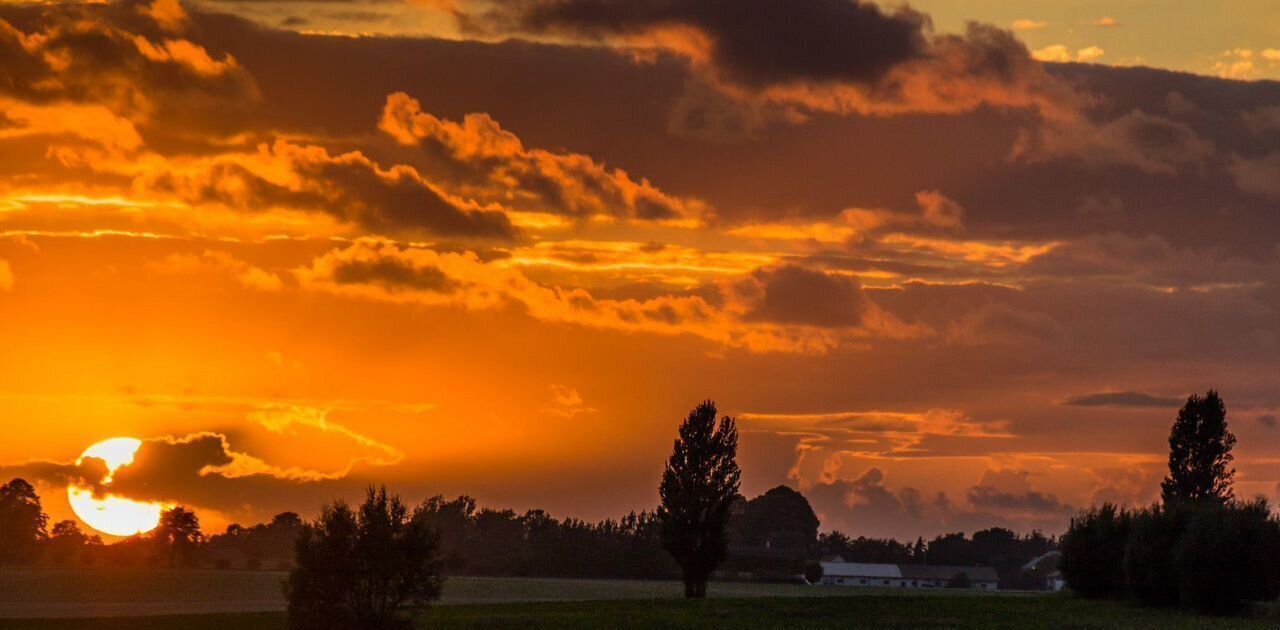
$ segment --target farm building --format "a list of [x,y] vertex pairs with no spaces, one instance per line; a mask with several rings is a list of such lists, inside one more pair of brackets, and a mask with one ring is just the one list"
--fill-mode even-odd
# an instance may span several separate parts
[[985,590],[994,590],[998,588],[1000,578],[992,567],[965,567],[932,565],[851,563],[839,561],[821,563],[823,574],[821,581],[822,585],[904,588],[967,588]]

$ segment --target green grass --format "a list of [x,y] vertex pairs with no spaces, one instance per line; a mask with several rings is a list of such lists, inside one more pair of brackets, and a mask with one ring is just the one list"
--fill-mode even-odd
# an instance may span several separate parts
[[[416,613],[421,628],[762,628],[1061,628],[1084,629],[1273,628],[1280,627],[1280,609],[1272,605],[1252,619],[1213,619],[1169,611],[1151,611],[1115,603],[1090,602],[1063,595],[1046,595],[807,586],[783,584],[712,583],[707,601],[684,601],[678,582],[507,578],[450,578],[439,604]],[[281,630],[286,627],[280,585],[285,574],[268,572],[81,569],[75,570],[0,570],[0,629],[29,630]],[[3,617],[48,617],[57,619],[7,619]]]
[[[1280,618],[1269,612],[1265,619],[1217,619],[1193,616],[1170,611],[1152,611],[1111,603],[1090,602],[1064,596],[984,597],[950,597],[933,594],[915,595],[892,595],[880,593],[856,597],[711,599],[703,601],[665,600],[632,600],[437,606],[417,614],[420,628],[467,629],[544,628],[719,628],[748,629],[795,628],[866,628],[1011,629],[1036,628],[1106,629],[1275,628]],[[82,630],[212,630],[231,627],[237,630],[282,630],[285,626],[284,614],[278,613],[91,620],[49,620],[0,621],[0,628],[19,630],[52,630],[72,627]]]

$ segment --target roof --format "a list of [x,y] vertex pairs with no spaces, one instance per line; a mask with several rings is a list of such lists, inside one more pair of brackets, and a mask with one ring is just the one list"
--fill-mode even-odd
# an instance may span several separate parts
[[854,563],[842,562],[821,562],[824,576],[871,578],[901,578],[902,574],[898,565],[887,564]]
[[905,564],[899,566],[902,576],[909,579],[948,580],[963,572],[970,581],[999,582],[999,577],[994,568],[977,566],[968,567],[932,565]]

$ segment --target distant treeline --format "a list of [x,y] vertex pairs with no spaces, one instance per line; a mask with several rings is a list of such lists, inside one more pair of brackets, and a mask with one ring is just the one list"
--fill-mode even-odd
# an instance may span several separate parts
[[[440,533],[442,567],[445,574],[468,575],[666,579],[680,577],[679,567],[661,545],[659,520],[653,511],[632,512],[621,518],[592,522],[572,518],[558,519],[543,510],[516,511],[478,507],[474,498],[463,496],[452,499],[435,496],[422,505],[431,525]],[[1024,536],[997,527],[968,536],[954,533],[912,543],[865,537],[852,538],[840,532],[818,533],[819,521],[804,495],[783,485],[752,499],[738,498],[729,521],[730,559],[720,567],[720,575],[743,579],[790,579],[803,573],[807,563],[835,555],[852,562],[993,566],[1009,586],[1019,584],[1021,566],[1056,547],[1056,541],[1037,532]],[[0,520],[1,563],[145,567],[192,566],[233,569],[285,569],[293,565],[296,542],[306,523],[296,512],[281,513],[268,522],[251,526],[231,525],[221,534],[205,535],[195,514],[180,507],[169,512],[157,530],[109,545],[83,533],[74,521],[61,521],[46,532],[46,520],[33,487],[19,479],[0,489]]]

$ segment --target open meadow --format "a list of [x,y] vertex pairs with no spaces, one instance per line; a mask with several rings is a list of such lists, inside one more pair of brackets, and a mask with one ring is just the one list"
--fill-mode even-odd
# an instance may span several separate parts
[[[776,584],[712,583],[708,601],[681,600],[679,583],[670,582],[509,578],[451,578],[438,605],[416,613],[419,627],[428,628],[991,628],[1268,628],[1280,624],[1280,611],[1265,608],[1248,619],[1199,617],[1171,611],[1153,611],[1116,603],[1089,602],[1065,595],[869,589]],[[0,571],[0,628],[18,630],[210,630],[233,627],[239,630],[283,630],[286,626],[279,586],[283,573],[223,571],[136,571],[114,570],[58,571]]]

